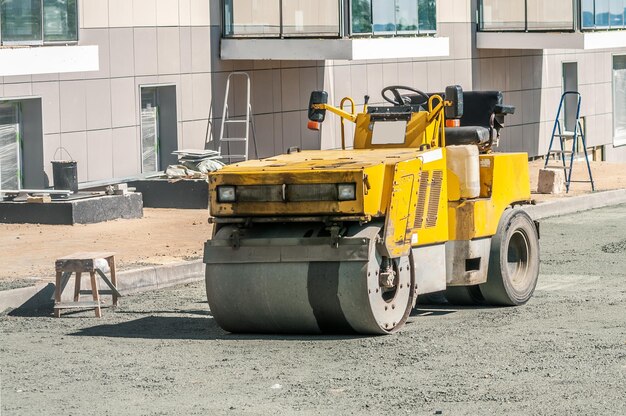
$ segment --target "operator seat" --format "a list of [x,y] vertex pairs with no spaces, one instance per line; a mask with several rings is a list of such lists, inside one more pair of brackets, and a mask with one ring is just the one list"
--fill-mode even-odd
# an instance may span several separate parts
[[[504,117],[509,114],[514,114],[515,106],[503,105],[503,94],[499,91],[469,91],[463,93],[463,114],[460,119],[460,127],[445,127],[446,141],[446,145],[479,145],[491,142],[496,142],[499,135],[499,131],[504,127]],[[436,93],[443,97],[445,94]]]

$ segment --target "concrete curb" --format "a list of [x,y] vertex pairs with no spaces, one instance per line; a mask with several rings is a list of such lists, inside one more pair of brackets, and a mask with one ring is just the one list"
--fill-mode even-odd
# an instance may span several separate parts
[[[204,278],[204,264],[200,260],[157,266],[153,266],[118,272],[118,289],[123,295],[165,288],[171,286],[199,281]],[[34,286],[3,291],[0,291],[0,312],[10,309],[35,309],[52,305],[55,285],[51,283],[43,283]],[[71,290],[65,289],[63,298],[71,297]],[[85,285],[84,289],[88,289],[90,285],[84,280]]]
[[[118,288],[122,294],[130,294],[159,289],[181,284],[199,281],[204,278],[204,265],[201,260],[197,260],[160,266],[154,266],[118,272]],[[615,205],[626,204],[626,189],[607,191],[550,201],[522,208],[535,220]],[[54,292],[54,283],[44,283],[35,286],[15,289],[0,292],[0,312],[10,309],[35,309],[51,305]],[[71,291],[65,290],[66,296],[70,296]]]
[[533,206],[527,206],[523,208],[532,218],[536,220],[590,210],[615,205],[626,204],[626,189],[621,189],[617,190],[605,191],[544,202]]

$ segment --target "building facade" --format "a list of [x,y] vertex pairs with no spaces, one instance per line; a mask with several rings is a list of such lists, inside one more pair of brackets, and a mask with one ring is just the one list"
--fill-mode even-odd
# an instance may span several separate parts
[[[381,103],[380,90],[387,85],[406,85],[429,92],[443,91],[446,85],[459,84],[466,90],[495,89],[504,91],[506,101],[518,107],[515,115],[509,118],[499,149],[528,152],[531,157],[546,153],[561,93],[570,88],[582,93],[581,115],[589,146],[595,148],[597,158],[626,162],[626,0],[318,0],[7,0],[0,3],[0,188],[42,188],[52,184],[51,160],[76,159],[81,184],[151,174],[174,162],[173,149],[217,148],[227,76],[234,71],[248,72],[252,83],[251,100],[256,136],[249,144],[251,157],[265,157],[284,152],[289,147],[312,149],[341,147],[339,124],[332,114],[318,133],[306,129],[308,98],[312,90],[325,89],[335,105],[345,96],[352,96],[360,107],[368,94],[372,103]],[[228,102],[230,115],[243,115],[247,104],[245,83],[233,81]]]

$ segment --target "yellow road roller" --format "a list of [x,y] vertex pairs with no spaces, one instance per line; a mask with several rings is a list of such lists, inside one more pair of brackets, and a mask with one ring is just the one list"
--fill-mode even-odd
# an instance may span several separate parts
[[[503,104],[503,94],[497,91],[463,92],[460,86],[449,86],[444,93],[434,94],[403,86],[390,86],[381,91],[388,106],[364,106],[363,112],[355,113],[353,101],[346,97],[338,108],[329,104],[327,92],[317,91],[310,94],[309,127],[318,129],[328,111],[355,125],[352,147],[346,148],[346,137],[342,137],[343,149],[306,151],[291,148],[287,154],[230,165],[209,175],[211,221],[214,225],[214,235],[205,243],[206,289],[212,316],[224,330],[237,333],[326,333],[391,334],[404,326],[419,295],[443,291],[450,304],[519,305],[526,303],[534,293],[539,271],[539,227],[519,206],[531,202],[527,153],[494,153],[505,116],[514,112],[514,108]],[[352,102],[352,111],[343,110],[345,102]]]

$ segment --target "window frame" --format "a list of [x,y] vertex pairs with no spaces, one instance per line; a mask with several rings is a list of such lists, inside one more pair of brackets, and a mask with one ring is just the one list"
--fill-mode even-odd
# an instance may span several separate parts
[[41,12],[41,40],[18,41],[12,40],[6,41],[3,39],[1,21],[0,19],[0,46],[36,46],[72,45],[79,43],[80,35],[80,0],[75,0],[76,13],[75,11],[76,19],[76,39],[68,40],[60,40],[46,41],[44,27],[45,27],[44,14],[44,6],[45,0],[41,0],[40,12]]

